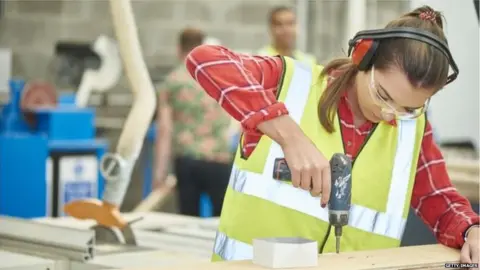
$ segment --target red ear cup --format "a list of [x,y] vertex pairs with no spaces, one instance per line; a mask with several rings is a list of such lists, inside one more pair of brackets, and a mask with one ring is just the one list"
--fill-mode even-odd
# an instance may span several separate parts
[[365,57],[372,47],[373,41],[373,40],[368,39],[358,40],[353,50],[352,55],[352,61],[355,65],[359,66],[362,62]]

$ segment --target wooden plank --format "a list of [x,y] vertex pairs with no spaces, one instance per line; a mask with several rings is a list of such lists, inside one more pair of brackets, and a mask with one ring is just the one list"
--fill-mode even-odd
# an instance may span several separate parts
[[[425,246],[417,246],[371,251],[353,252],[337,254],[325,254],[319,255],[318,266],[311,268],[290,268],[290,270],[303,270],[307,269],[316,270],[405,270],[430,269],[445,269],[445,263],[458,262],[459,258],[459,251],[439,245],[427,245]],[[198,270],[265,270],[265,268],[255,265],[250,261],[237,261],[233,262],[206,263],[176,266],[164,268],[161,270],[189,270],[193,269]],[[159,270],[153,267],[151,268],[128,268],[123,270]]]
[[457,171],[475,174],[479,175],[480,171],[480,161],[477,159],[455,158],[449,158],[451,159],[446,159],[446,164],[449,171]]
[[102,269],[110,268],[139,267],[154,267],[158,269],[162,269],[165,267],[169,267],[186,264],[204,263],[209,261],[209,257],[200,258],[197,256],[193,256],[182,253],[162,251],[139,251],[133,252],[120,253],[95,257],[95,258],[87,264],[93,265],[99,266],[95,269],[103,268]]
[[474,202],[478,202],[480,198],[479,194],[480,184],[480,176],[478,175],[470,174],[462,172],[450,171],[449,174],[452,183],[460,194],[466,197],[469,201]]
[[173,191],[176,185],[177,181],[176,176],[169,174],[165,181],[165,185],[157,189],[157,188],[153,189],[151,193],[132,211],[135,212],[146,212],[153,211],[160,208],[167,200],[171,196],[173,195]]

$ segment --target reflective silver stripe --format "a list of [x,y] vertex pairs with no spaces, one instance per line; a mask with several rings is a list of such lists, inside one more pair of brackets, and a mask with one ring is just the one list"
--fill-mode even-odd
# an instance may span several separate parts
[[401,240],[405,228],[406,220],[400,215],[390,215],[386,213],[379,212],[375,210],[365,207],[358,205],[352,205],[351,208],[349,218],[349,226],[365,231],[399,240]]
[[[322,220],[328,223],[328,208],[320,208],[320,199],[316,197],[312,197],[309,192],[295,187],[287,183],[275,180],[271,177],[268,178],[263,175],[238,169],[236,166],[233,166],[230,181],[230,186],[236,191],[263,199],[284,207],[295,210]],[[381,235],[400,240],[403,234],[406,221],[402,216],[403,210],[398,214],[393,214],[384,213],[359,205],[352,205],[349,218],[349,226],[365,231]]]
[[416,128],[417,120],[403,120],[398,122],[397,129],[398,134],[397,139],[396,153],[395,155],[390,188],[387,202],[386,213],[393,215],[399,214],[402,215],[408,190],[408,186],[412,167],[414,148],[415,150]]
[[295,187],[285,182],[275,180],[271,177],[238,169],[235,165],[232,168],[232,173],[230,179],[230,185],[235,191],[260,198],[288,208],[293,209],[306,214],[328,222],[328,211],[324,208],[320,208],[320,198],[311,196],[309,192]]
[[253,247],[250,245],[234,239],[229,238],[228,236],[221,232],[217,232],[214,247],[214,253],[219,256],[224,260],[251,260],[253,257]]

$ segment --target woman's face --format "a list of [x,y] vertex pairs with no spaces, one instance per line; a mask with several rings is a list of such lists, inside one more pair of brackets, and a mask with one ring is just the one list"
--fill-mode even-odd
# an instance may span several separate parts
[[420,116],[425,110],[428,105],[429,98],[435,93],[435,89],[416,88],[411,85],[406,75],[399,68],[393,68],[386,70],[376,70],[374,66],[370,71],[364,72],[359,72],[357,80],[357,93],[360,109],[366,119],[372,122],[377,123],[381,121],[390,121],[394,119],[410,119]]

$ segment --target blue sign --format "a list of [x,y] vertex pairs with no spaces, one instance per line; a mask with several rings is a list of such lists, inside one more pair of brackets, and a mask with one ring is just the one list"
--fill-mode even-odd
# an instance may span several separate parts
[[76,200],[95,197],[95,194],[93,194],[92,183],[87,181],[79,182],[81,181],[75,181],[77,182],[66,183],[64,186],[64,203],[67,203]]
[[62,157],[59,162],[60,170],[59,183],[61,187],[60,191],[62,195],[62,200],[59,204],[59,215],[64,216],[63,209],[64,204],[77,200],[97,197],[98,173],[98,159],[94,156],[71,156],[69,157]]

